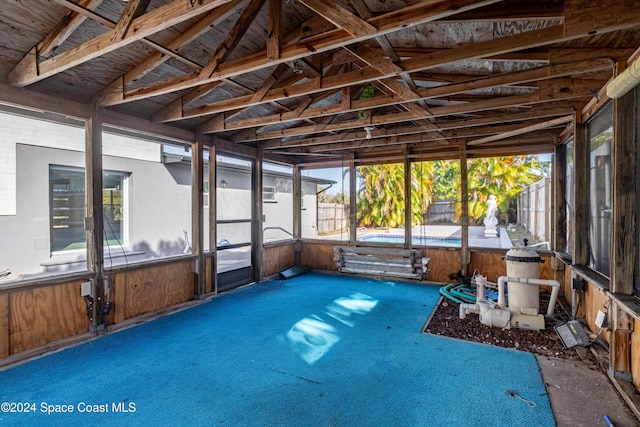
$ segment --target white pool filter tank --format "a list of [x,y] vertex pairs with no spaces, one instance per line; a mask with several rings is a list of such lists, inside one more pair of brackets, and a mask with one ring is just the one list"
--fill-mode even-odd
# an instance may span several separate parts
[[[507,276],[516,278],[535,279],[539,279],[539,264],[543,261],[535,250],[526,247],[513,248],[507,252],[504,258],[506,262]],[[539,314],[539,287],[525,283],[507,281],[508,293],[507,291],[509,309],[516,314],[522,314],[536,316]]]

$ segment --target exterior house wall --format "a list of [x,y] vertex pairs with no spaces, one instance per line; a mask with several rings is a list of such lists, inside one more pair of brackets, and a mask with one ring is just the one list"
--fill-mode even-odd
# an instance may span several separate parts
[[[84,153],[79,152],[18,144],[16,148],[17,180],[17,215],[0,216],[0,226],[5,244],[0,245],[0,258],[3,268],[9,268],[12,272],[33,274],[59,272],[85,268],[85,250],[51,252],[49,225],[49,165],[58,165],[84,168]],[[104,169],[128,173],[126,209],[128,244],[124,243],[127,250],[143,252],[137,258],[152,258],[180,254],[184,248],[184,228],[190,232],[191,212],[191,195],[190,178],[190,169],[176,165],[165,166],[161,163],[105,156],[103,163]],[[105,248],[105,265],[109,267],[108,257],[120,254],[119,248]],[[123,259],[113,259],[114,263],[126,261]]]

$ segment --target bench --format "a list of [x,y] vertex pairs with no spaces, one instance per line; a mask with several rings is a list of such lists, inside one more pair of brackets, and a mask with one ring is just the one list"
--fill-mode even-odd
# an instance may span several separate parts
[[334,259],[338,271],[344,273],[356,273],[370,275],[384,276],[406,278],[422,280],[428,273],[427,263],[430,259],[421,257],[420,251],[412,249],[400,249],[340,246],[334,247]]

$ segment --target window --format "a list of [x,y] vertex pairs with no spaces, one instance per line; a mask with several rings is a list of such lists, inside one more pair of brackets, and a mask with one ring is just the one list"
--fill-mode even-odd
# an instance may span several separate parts
[[263,201],[266,202],[277,202],[276,195],[276,187],[272,186],[263,186]]
[[[472,159],[468,160],[468,211],[470,224],[469,231],[469,246],[510,248],[513,244],[523,246],[525,237],[529,244],[548,244],[550,237],[548,224],[551,207],[551,184],[547,175],[550,163],[550,156],[548,159],[533,155],[521,155]],[[493,242],[485,242],[484,237],[492,237]]]
[[590,267],[608,277],[610,271],[611,201],[611,143],[613,134],[612,123],[612,104],[611,103],[598,112],[588,124],[589,154],[589,229]]
[[460,165],[459,160],[439,160],[433,161],[415,162],[411,164],[412,193],[411,198],[412,226],[412,245],[455,247],[461,246],[461,228],[458,224],[461,216]]
[[349,226],[349,167],[336,167],[332,168],[302,169],[301,174],[301,234],[302,238],[324,239],[344,241],[348,241],[350,237]]
[[385,164],[362,165],[357,168],[358,189],[356,203],[356,210],[357,240],[362,241],[404,244],[405,215],[404,166],[401,162]]
[[280,241],[293,238],[293,170],[292,166],[278,163],[268,162],[263,162],[263,220],[262,224],[263,234],[263,242],[266,243]]
[[[84,219],[87,215],[85,207],[85,173],[83,168],[78,168],[54,165],[49,165],[50,202],[50,240],[51,252],[76,250],[86,248],[86,233],[84,225]],[[124,227],[125,201],[123,195],[127,174],[122,172],[104,171],[103,178],[104,245],[109,246],[119,247],[126,246]]]

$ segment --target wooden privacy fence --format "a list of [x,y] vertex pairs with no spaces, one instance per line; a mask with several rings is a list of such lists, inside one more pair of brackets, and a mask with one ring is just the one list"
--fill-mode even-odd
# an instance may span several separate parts
[[549,178],[544,178],[526,188],[518,195],[517,200],[518,222],[522,225],[537,239],[541,241],[550,241],[549,213],[551,210],[551,182]]
[[317,212],[318,218],[317,216],[318,233],[321,235],[344,231],[348,230],[349,206],[335,203],[318,203]]

